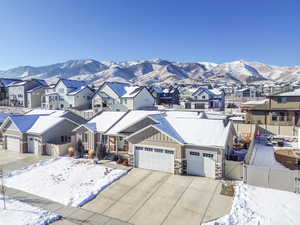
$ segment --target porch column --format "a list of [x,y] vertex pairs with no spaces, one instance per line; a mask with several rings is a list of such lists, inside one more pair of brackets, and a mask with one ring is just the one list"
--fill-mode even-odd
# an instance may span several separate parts
[[115,137],[115,149],[117,157],[117,159],[119,159],[118,148],[118,137]]

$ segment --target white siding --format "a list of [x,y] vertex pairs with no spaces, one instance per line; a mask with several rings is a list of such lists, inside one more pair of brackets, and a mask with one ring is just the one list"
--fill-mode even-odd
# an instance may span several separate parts
[[155,101],[154,97],[148,92],[146,88],[143,88],[138,95],[134,98],[133,109],[133,110],[138,109],[144,108],[147,107],[152,107],[154,105]]

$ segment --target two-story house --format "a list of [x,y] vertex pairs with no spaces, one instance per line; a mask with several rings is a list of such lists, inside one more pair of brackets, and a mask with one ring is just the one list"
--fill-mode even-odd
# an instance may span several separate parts
[[36,90],[40,89],[44,90],[48,85],[44,80],[36,79],[33,79],[29,80],[18,81],[11,83],[8,87],[9,104],[10,106],[21,107],[40,107],[40,98],[43,93],[44,92],[40,90],[38,91]]
[[[246,117],[246,121],[250,123],[266,124],[273,125],[282,125],[299,126],[300,124],[299,118],[300,114],[300,88],[293,91],[270,95],[266,97],[266,101],[259,104],[255,104],[251,107],[248,106],[246,109],[247,112]],[[246,102],[244,106],[247,106]]]
[[223,92],[218,89],[199,88],[195,90],[194,90],[190,97],[186,98],[182,103],[185,109],[208,109],[223,110],[225,105],[225,97],[224,92]]
[[180,93],[177,87],[170,86],[170,87],[162,89],[158,92],[156,93],[157,103],[158,105],[163,104],[171,105],[175,104],[179,105],[180,101]]
[[92,99],[94,92],[86,83],[85,81],[72,80],[66,79],[59,79],[55,85],[50,87],[46,89],[45,93],[42,97],[42,108],[47,109],[63,109],[63,110],[72,108],[77,109],[86,109],[90,108]]
[[133,86],[127,83],[115,82],[106,82],[101,85],[96,93],[93,97],[92,102],[93,111],[98,112],[103,110],[118,111],[139,110],[144,109],[153,109],[155,102],[154,98],[146,87],[142,86]]
[[9,101],[8,86],[13,83],[19,81],[17,82],[21,82],[22,81],[18,79],[2,78],[0,80],[0,105],[3,106],[7,106],[9,105]]

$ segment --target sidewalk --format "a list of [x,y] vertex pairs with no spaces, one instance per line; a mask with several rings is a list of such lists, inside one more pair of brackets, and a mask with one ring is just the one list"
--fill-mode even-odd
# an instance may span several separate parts
[[76,224],[85,225],[131,225],[125,222],[108,217],[85,209],[67,206],[61,204],[35,195],[12,188],[7,187],[6,195],[15,199],[34,206],[42,209],[54,212],[57,214],[62,216],[62,220],[55,222],[54,225],[72,225]]

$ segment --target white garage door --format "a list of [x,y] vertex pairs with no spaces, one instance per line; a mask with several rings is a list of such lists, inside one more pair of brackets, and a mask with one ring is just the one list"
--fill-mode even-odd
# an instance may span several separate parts
[[32,136],[28,136],[28,152],[38,154],[39,141],[38,138]]
[[135,147],[135,165],[136,167],[148,169],[162,171],[172,173],[174,173],[174,150],[159,148],[137,146],[136,146]]
[[7,149],[10,150],[18,152],[20,152],[20,140],[16,137],[11,136],[7,136]]
[[187,149],[186,151],[187,167],[187,174],[189,175],[202,176],[215,178],[215,164],[216,154],[211,152],[198,150],[191,150]]

